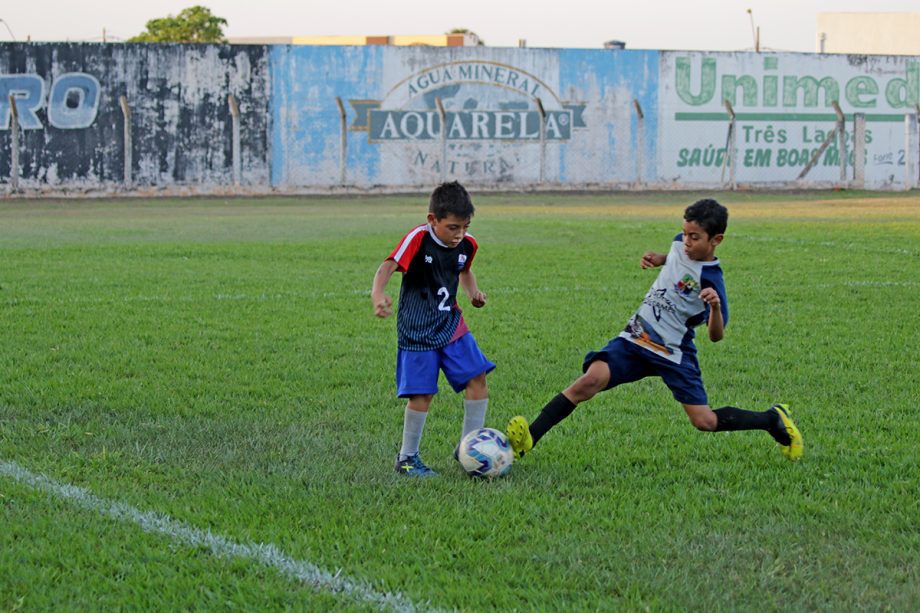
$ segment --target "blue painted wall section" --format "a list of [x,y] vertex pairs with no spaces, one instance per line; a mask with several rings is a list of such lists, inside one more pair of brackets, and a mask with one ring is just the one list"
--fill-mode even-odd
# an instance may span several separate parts
[[637,140],[638,121],[633,102],[637,101],[644,112],[645,149],[644,182],[654,175],[654,165],[648,162],[655,159],[655,136],[657,132],[657,101],[659,53],[655,51],[607,50],[576,50],[560,50],[560,90],[567,99],[584,101],[583,123],[591,126],[591,133],[580,140],[573,140],[563,154],[559,180],[563,183],[630,183],[637,179]]
[[[653,114],[658,70],[658,52],[590,50],[545,50],[482,48],[352,47],[278,47],[271,49],[272,97],[272,184],[280,189],[336,185],[341,177],[340,119],[335,102],[336,95],[345,103],[348,118],[346,184],[360,187],[389,186],[427,186],[445,177],[458,178],[470,184],[524,187],[542,179],[547,183],[608,184],[633,181],[636,164],[627,153],[633,148],[630,110],[635,97]],[[442,120],[437,101],[443,105],[446,144],[442,143]],[[540,105],[546,115],[541,147]]]
[[[270,52],[272,83],[272,156],[271,179],[274,186],[328,186],[338,184],[340,175],[340,149],[341,124],[336,97],[340,97],[350,117],[356,103],[377,95],[382,64],[383,47],[272,46]],[[352,177],[363,176],[370,182],[379,175],[376,152],[361,135],[349,133],[347,148],[347,166]]]

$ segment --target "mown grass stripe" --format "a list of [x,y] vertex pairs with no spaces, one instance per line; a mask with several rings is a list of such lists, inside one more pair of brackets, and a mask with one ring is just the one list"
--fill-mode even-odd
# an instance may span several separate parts
[[307,561],[294,559],[272,544],[236,542],[223,536],[182,523],[164,514],[143,511],[127,504],[98,497],[86,489],[56,481],[43,475],[34,473],[13,462],[0,460],[0,475],[9,477],[33,489],[38,490],[113,519],[136,524],[146,532],[159,534],[189,546],[206,548],[218,557],[248,559],[274,569],[283,575],[308,585],[319,591],[330,591],[362,603],[367,603],[385,610],[405,612],[434,610],[425,605],[417,605],[398,593],[378,592],[366,583],[342,576],[339,571],[331,573]]

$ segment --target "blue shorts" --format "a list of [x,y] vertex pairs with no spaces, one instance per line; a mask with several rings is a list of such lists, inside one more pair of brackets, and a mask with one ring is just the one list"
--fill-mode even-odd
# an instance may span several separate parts
[[438,381],[439,369],[443,371],[448,382],[456,393],[464,390],[468,382],[481,374],[490,372],[495,368],[495,364],[488,360],[481,351],[471,333],[467,333],[455,341],[440,349],[425,351],[414,351],[398,350],[396,376],[398,397],[434,394],[438,393]]
[[600,351],[587,353],[583,365],[583,371],[587,371],[591,363],[598,360],[606,362],[610,370],[610,380],[606,389],[610,389],[620,384],[632,382],[651,376],[660,376],[677,401],[683,404],[698,405],[708,405],[708,399],[704,388],[700,369],[695,354],[683,353],[681,364],[676,364],[620,337],[615,337]]

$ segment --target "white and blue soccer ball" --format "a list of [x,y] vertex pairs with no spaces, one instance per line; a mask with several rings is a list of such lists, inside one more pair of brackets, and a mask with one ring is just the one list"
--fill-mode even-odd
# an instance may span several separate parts
[[496,478],[504,475],[510,470],[513,460],[513,451],[507,438],[502,432],[491,428],[483,428],[469,432],[462,440],[458,452],[458,459],[469,476],[480,478]]

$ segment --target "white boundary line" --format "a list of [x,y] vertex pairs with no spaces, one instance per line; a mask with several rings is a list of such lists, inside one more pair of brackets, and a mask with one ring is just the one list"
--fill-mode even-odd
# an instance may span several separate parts
[[14,462],[0,460],[0,476],[7,476],[33,489],[38,490],[113,519],[133,523],[147,532],[163,535],[173,540],[192,547],[205,547],[218,557],[248,559],[274,569],[283,575],[321,591],[339,593],[348,598],[387,610],[412,612],[433,610],[426,605],[417,605],[400,594],[378,592],[367,583],[341,576],[340,571],[333,574],[307,561],[291,558],[273,544],[236,542],[223,536],[182,523],[164,514],[142,511],[125,503],[103,499],[82,488],[58,482],[43,475],[33,473]]

